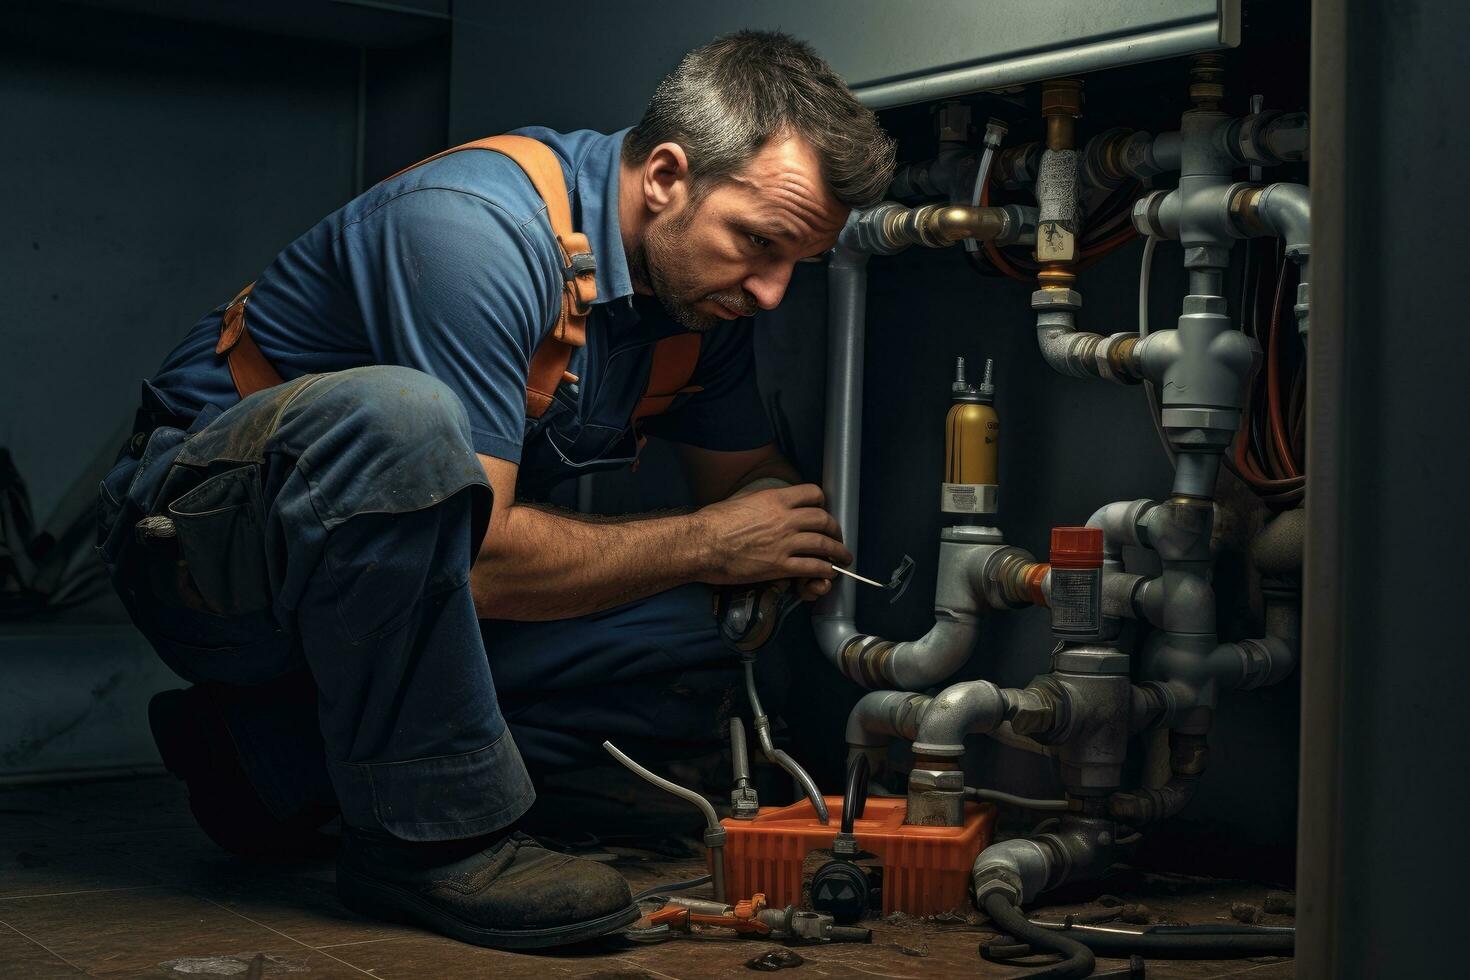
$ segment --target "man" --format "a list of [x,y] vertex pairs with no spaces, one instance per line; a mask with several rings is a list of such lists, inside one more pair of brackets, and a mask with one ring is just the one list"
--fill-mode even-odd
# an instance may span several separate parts
[[[693,51],[658,88],[639,126],[622,134],[523,132],[558,154],[577,227],[592,243],[597,293],[585,333],[545,414],[527,414],[527,367],[560,313],[563,261],[540,196],[515,162],[487,149],[454,152],[378,184],[290,244],[256,282],[245,307],[248,335],[282,382],[241,399],[225,357],[216,353],[225,306],[200,321],[145,387],[136,435],[101,489],[101,550],[133,618],[167,663],[196,687],[156,697],[149,715],[166,764],[189,782],[192,808],[213,839],[243,854],[309,850],[323,821],[340,810],[339,894],[368,914],[414,921],[469,943],[517,948],[578,941],[622,926],[637,916],[625,882],[605,866],[544,850],[515,826],[535,796],[529,775],[588,764],[607,736],[676,753],[710,736],[734,671],[709,615],[708,586],[793,578],[807,600],[829,591],[832,564],[852,561],[818,488],[804,485],[772,445],[754,383],[749,327],[734,321],[779,304],[797,260],[831,248],[850,208],[876,202],[892,174],[893,144],[812,49],[781,34],[741,32]],[[676,442],[702,507],[688,514],[607,520],[557,512],[525,502],[558,480],[631,459],[644,432]],[[658,340],[690,331],[703,335],[691,383],[665,414],[631,425]]]

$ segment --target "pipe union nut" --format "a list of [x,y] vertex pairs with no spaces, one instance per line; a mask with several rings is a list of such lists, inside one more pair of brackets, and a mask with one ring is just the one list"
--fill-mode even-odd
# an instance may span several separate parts
[[964,792],[964,773],[958,770],[943,770],[915,769],[910,772],[909,783],[909,791],[935,791]]
[[1177,236],[1170,234],[1163,220],[1161,212],[1165,199],[1170,192],[1166,190],[1157,190],[1145,195],[1134,202],[1132,213],[1132,222],[1134,227],[1142,236],[1169,239]]
[[1069,289],[1040,289],[1033,292],[1031,299],[1031,305],[1033,309],[1039,311],[1062,310],[1080,311],[1082,304],[1082,297],[1077,290]]

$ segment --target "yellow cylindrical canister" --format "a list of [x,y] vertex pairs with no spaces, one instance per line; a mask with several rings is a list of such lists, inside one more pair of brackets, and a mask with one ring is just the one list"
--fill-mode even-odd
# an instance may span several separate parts
[[999,420],[993,405],[976,402],[956,402],[949,411],[946,422],[946,461],[945,482],[952,484],[998,484],[998,454]]
[[983,515],[996,513],[998,505],[998,461],[999,419],[993,406],[994,390],[992,379],[993,362],[987,359],[982,383],[977,387],[966,382],[964,357],[956,358],[955,379],[951,387],[952,406],[946,418],[946,468],[940,496],[940,510],[946,514]]

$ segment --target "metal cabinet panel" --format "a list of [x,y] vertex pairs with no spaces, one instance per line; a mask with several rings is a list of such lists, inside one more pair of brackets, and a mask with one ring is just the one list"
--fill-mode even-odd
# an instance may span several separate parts
[[642,0],[511,6],[491,0],[456,0],[454,11],[454,74],[451,128],[457,137],[468,137],[520,125],[613,129],[635,122],[654,86],[684,52],[724,32],[747,27],[782,29],[811,42],[869,105],[879,108],[1233,45],[1239,40],[1239,0],[931,0],[922,4],[889,0],[826,0],[800,3],[754,0],[740,5],[682,4]]

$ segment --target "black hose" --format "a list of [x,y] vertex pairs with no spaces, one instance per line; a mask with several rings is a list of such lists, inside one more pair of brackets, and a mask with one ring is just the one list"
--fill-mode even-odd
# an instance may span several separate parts
[[981,802],[996,802],[1027,809],[1046,811],[1066,811],[1072,807],[1066,799],[1037,799],[1021,797],[1001,791],[965,786],[964,791],[965,798]]
[[[1086,945],[1059,931],[1033,925],[1002,891],[992,891],[984,897],[983,910],[997,926],[1013,937],[1038,951],[1058,954],[1064,957],[1061,961],[1026,975],[1026,980],[1085,978],[1091,974],[1095,965],[1094,953]],[[981,944],[980,956],[991,961],[987,945]],[[1014,944],[1007,944],[1007,952],[1014,952]]]
[[869,773],[869,762],[866,753],[858,753],[848,767],[842,812],[841,833],[852,834],[855,820],[862,817],[868,793]]
[[697,878],[678,882],[657,885],[640,892],[633,896],[634,903],[670,892],[690,889],[711,883],[712,875],[705,875]]
[[1294,956],[1295,933],[1243,934],[1236,933],[1218,934],[1143,933],[1132,934],[1062,929],[1053,931],[1067,936],[1101,956],[1123,958],[1135,953],[1148,958],[1173,959],[1230,959],[1260,956]]

